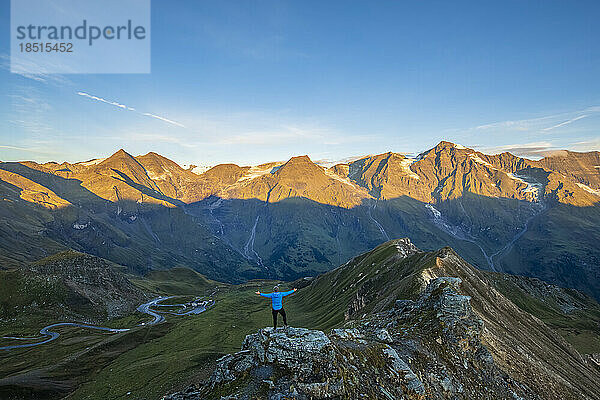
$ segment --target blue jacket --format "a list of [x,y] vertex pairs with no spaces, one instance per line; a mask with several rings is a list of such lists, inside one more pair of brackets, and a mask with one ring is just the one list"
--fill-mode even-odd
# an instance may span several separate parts
[[278,310],[282,309],[283,305],[282,304],[282,298],[295,292],[292,289],[291,291],[283,292],[275,292],[267,294],[265,293],[260,293],[260,295],[264,297],[271,298],[272,302],[272,306],[273,310]]

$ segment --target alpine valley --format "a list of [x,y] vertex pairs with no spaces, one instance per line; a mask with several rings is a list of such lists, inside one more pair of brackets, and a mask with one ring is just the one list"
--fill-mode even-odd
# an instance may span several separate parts
[[[344,163],[313,162],[307,155],[254,166],[223,164],[208,169],[182,166],[154,152],[134,157],[122,149],[109,157],[74,163],[1,162],[0,172],[0,399],[415,399],[600,399],[600,153],[560,151],[536,161],[506,153],[489,155],[445,141],[433,148],[416,155],[389,153],[354,158]],[[300,289],[284,301],[291,327],[272,331],[269,306],[255,291],[270,291],[274,284]]]

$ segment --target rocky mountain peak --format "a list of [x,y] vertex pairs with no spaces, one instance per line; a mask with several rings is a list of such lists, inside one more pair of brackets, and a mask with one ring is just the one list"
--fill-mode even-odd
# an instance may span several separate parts
[[120,149],[109,157],[97,164],[91,167],[97,170],[108,169],[114,169],[121,170],[124,172],[135,171],[139,173],[139,171],[144,169],[135,158],[124,150]]
[[447,141],[440,141],[432,150],[437,153],[442,152],[440,151],[461,150],[466,150],[472,152],[473,152],[473,150],[465,147],[464,146]]
[[313,163],[307,155],[293,157],[280,167],[275,173],[279,178],[301,179],[307,181],[312,177],[319,175],[324,175],[323,169],[317,165]]
[[421,251],[418,247],[413,244],[410,239],[406,237],[407,238],[403,238],[392,240],[384,245],[391,245],[395,246],[397,250],[403,257],[407,257],[411,255],[415,254]]
[[433,148],[438,149],[443,149],[454,148],[455,146],[455,144],[451,142],[447,141],[441,141]]
[[289,164],[304,163],[312,163],[312,161],[308,155],[302,155],[300,156],[295,156],[290,158],[287,163]]
[[134,159],[134,157],[121,148],[109,157],[104,160],[103,163],[107,163],[110,161],[114,161],[122,159]]

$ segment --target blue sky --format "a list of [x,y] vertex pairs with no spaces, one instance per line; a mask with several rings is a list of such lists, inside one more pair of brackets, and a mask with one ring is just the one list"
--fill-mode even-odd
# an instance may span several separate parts
[[[154,150],[182,164],[211,165],[222,162],[246,164],[285,159],[293,155],[308,154],[314,159],[334,159],[391,151],[415,153],[447,140],[490,152],[509,150],[532,158],[552,149],[565,148],[579,151],[600,150],[600,49],[600,2],[596,1],[305,1],[152,1],[152,72],[148,74],[98,74],[26,76],[9,73],[9,0],[0,0],[0,160],[79,161],[108,156],[121,147],[135,155]],[[137,110],[130,111],[109,103],[118,103]]]

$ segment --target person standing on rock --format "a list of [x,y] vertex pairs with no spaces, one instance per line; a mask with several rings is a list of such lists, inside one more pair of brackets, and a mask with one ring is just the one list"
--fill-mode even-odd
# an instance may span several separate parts
[[278,314],[281,314],[283,318],[284,327],[287,327],[286,313],[283,307],[283,302],[282,304],[283,297],[287,296],[297,291],[296,287],[293,290],[285,292],[279,292],[279,287],[278,285],[273,288],[273,293],[261,293],[259,290],[255,293],[259,295],[267,298],[271,298],[272,304],[272,313],[274,329],[278,328],[277,327],[277,322]]

